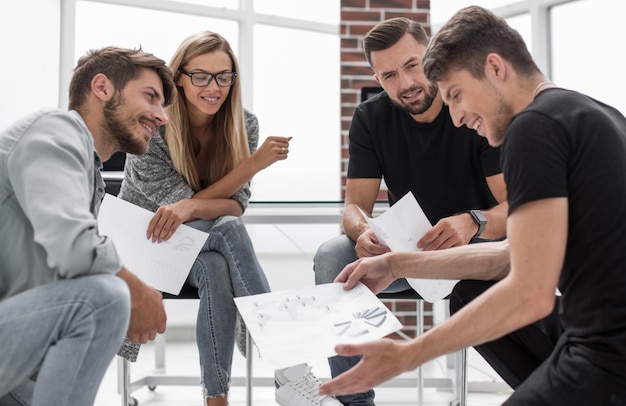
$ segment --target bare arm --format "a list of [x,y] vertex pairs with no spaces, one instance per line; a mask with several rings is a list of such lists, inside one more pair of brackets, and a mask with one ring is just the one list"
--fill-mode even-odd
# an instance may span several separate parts
[[483,210],[483,213],[488,220],[487,225],[481,236],[481,237],[489,239],[495,239],[504,237],[506,234],[506,230],[508,206],[506,190],[506,186],[503,173],[485,178],[489,187],[498,204],[489,210]]
[[409,252],[392,252],[372,258],[362,258],[346,266],[336,278],[334,282],[345,282],[345,290],[352,289],[359,280],[371,289],[374,293],[378,294],[391,284],[394,280],[401,278],[455,279],[499,280],[504,278],[509,273],[510,265],[508,240],[496,242],[466,245],[445,250]]
[[345,206],[343,216],[343,224],[344,230],[349,237],[356,242],[355,250],[359,257],[367,257],[379,255],[388,252],[389,248],[380,244],[373,231],[360,213],[359,208],[367,215],[371,217],[373,209],[380,187],[381,179],[359,179],[348,179],[346,185],[346,191]]
[[[469,213],[464,213],[443,218],[418,241],[418,248],[425,250],[437,250],[464,245],[469,243],[471,239],[477,232],[478,226]],[[489,187],[498,204],[489,210],[481,210],[487,219],[487,225],[480,238],[493,239],[498,239],[506,236],[506,226],[508,206],[506,198],[506,186],[503,174],[499,174],[485,178]]]
[[566,198],[550,198],[528,203],[520,207],[509,217],[508,224],[511,264],[511,269],[508,275],[445,322],[419,337],[407,343],[399,343],[392,340],[381,340],[360,345],[340,345],[335,349],[339,355],[347,356],[359,354],[363,356],[357,366],[321,386],[320,393],[335,395],[362,392],[406,371],[414,369],[424,363],[441,355],[493,340],[543,317],[550,313],[554,305],[554,296],[564,260],[568,225],[568,204]]
[[197,219],[213,219],[223,216],[229,215],[237,217],[243,215],[243,209],[239,202],[233,199],[227,198],[201,199],[193,199],[184,199],[172,204],[159,207],[151,219],[146,232],[146,236],[154,242],[160,242],[167,241],[175,232],[180,225],[185,222]]
[[239,216],[243,215],[243,209],[239,202],[230,198],[249,182],[255,174],[277,161],[286,159],[288,155],[289,142],[292,137],[282,137],[270,136],[265,141],[252,155],[223,177],[206,188],[194,194],[191,199],[184,199],[177,202],[159,207],[149,224],[146,237],[155,242],[167,241],[182,223],[196,219],[212,219],[226,215]]
[[287,137],[269,136],[264,142],[253,154],[225,176],[194,195],[193,199],[204,199],[227,198],[231,196],[241,188],[259,172],[274,163],[280,160],[284,160],[288,157],[289,147],[289,142],[292,137]]

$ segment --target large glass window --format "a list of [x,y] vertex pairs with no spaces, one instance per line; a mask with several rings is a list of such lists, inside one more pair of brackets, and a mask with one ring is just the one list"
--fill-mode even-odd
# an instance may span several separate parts
[[[476,4],[476,1],[466,0],[449,0],[445,1],[431,1],[431,20],[435,31],[451,18],[458,10]],[[520,33],[524,40],[530,52],[532,53],[531,19],[529,12],[506,18],[509,25]],[[505,6],[513,2],[510,0],[487,0],[480,3],[480,6],[491,9]]]
[[20,117],[40,108],[56,108],[58,103],[59,53],[60,21],[59,0],[47,0],[38,2],[34,13],[32,1],[9,3],[2,3],[3,9],[0,13],[0,52],[2,59],[0,66],[0,132]]
[[622,41],[626,36],[626,27],[623,21],[623,16],[626,11],[626,3],[609,0],[583,0],[569,3],[552,8],[552,24],[553,80],[560,86],[580,91],[615,107],[626,115],[626,83],[623,79],[623,67],[626,62],[626,56],[620,50]]
[[338,200],[340,183],[340,110],[339,40],[338,36],[263,25],[257,25],[254,32],[255,43],[254,54],[255,67],[254,76],[254,110],[259,117],[262,136],[272,135],[292,136],[289,158],[273,165],[261,172],[255,177],[253,192],[256,200]]
[[[142,8],[101,3],[96,1],[78,1],[76,9],[76,26],[75,49],[76,59],[85,53],[88,49],[111,45],[133,48],[141,47],[145,51],[152,53],[168,62],[181,41],[192,33],[203,30],[209,30],[217,32],[226,38],[236,53],[238,48],[238,24],[234,21],[160,11]],[[115,30],[111,30],[111,21],[115,21]]]
[[[430,1],[430,20],[433,25],[438,26],[443,24],[459,10],[462,8],[477,4],[477,1],[465,0],[436,0],[434,1]],[[504,6],[514,2],[514,0],[482,0],[479,5],[486,8],[491,9]]]
[[[250,12],[229,19],[153,10],[149,8],[117,5],[96,1],[85,1],[77,0],[75,52],[77,58],[89,49],[109,45],[116,45],[133,48],[140,47],[168,61],[179,44],[185,37],[197,31],[208,29],[219,33],[228,39],[238,56],[241,68],[240,77],[244,87],[244,102],[246,107],[258,116],[260,127],[260,144],[270,135],[292,136],[289,159],[274,164],[255,176],[252,187],[254,200],[338,200],[340,196],[340,119],[339,36],[334,33],[307,30],[307,23],[303,29],[285,28],[294,25],[293,19],[300,19],[304,22],[323,23],[334,20],[338,27],[340,6],[338,0],[311,3],[311,7],[296,7],[289,2],[279,0],[254,2],[255,12],[265,14],[256,16],[265,21],[268,14],[290,18],[284,24],[270,25],[251,22]],[[111,20],[115,20],[115,30],[111,29]],[[205,15],[210,15],[212,11],[207,7]]]
[[308,2],[289,0],[263,0],[254,2],[254,10],[258,13],[311,21],[338,25],[340,22],[340,7],[338,1],[308,1]]

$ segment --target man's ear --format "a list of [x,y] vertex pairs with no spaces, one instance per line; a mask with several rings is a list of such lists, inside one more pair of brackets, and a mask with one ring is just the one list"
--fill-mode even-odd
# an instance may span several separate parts
[[376,82],[380,84],[380,81],[377,75],[375,74],[373,74],[373,78],[374,78]]
[[491,53],[487,55],[485,63],[485,73],[488,78],[493,79],[497,81],[503,81],[507,72],[507,67],[504,61],[501,56],[496,53]]
[[91,85],[91,91],[93,95],[102,101],[108,101],[112,97],[114,93],[114,89],[113,85],[106,75],[99,73],[92,78]]

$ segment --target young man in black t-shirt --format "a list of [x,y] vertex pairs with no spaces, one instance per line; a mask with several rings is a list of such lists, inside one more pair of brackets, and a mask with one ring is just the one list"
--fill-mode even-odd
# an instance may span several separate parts
[[[362,362],[349,372],[321,387],[322,394],[338,394],[362,391],[438,356],[468,346],[501,340],[521,359],[531,360],[538,348],[527,346],[522,327],[555,313],[558,305],[557,325],[544,332],[545,345],[551,347],[548,357],[529,371],[521,371],[513,364],[507,366],[521,382],[505,405],[626,405],[626,210],[626,118],[615,109],[579,93],[558,88],[541,73],[533,61],[520,35],[502,19],[479,7],[469,7],[460,11],[442,27],[425,54],[424,69],[429,79],[438,83],[456,125],[473,127],[494,146],[502,145],[502,164],[507,186],[509,209],[507,224],[508,241],[467,246],[443,251],[388,255],[372,260],[361,260],[347,268],[338,278],[350,288],[359,278],[376,291],[395,277],[434,275],[464,279],[470,278],[498,281],[445,322],[407,344],[386,340],[360,345],[341,346],[336,350],[342,355],[363,354]],[[563,296],[555,302],[554,295],[557,288]]]
[[[387,187],[389,203],[393,205],[408,192],[412,192],[433,227],[418,242],[419,249],[436,250],[467,244],[474,238],[497,239],[505,236],[506,212],[507,206],[504,180],[499,166],[499,149],[492,147],[472,129],[455,127],[435,85],[427,80],[422,70],[421,61],[429,40],[422,26],[406,18],[392,18],[377,25],[364,38],[363,47],[376,79],[385,91],[357,106],[349,132],[349,153],[343,225],[346,234],[327,241],[317,251],[314,262],[316,284],[331,283],[345,266],[361,257],[377,256],[390,250],[379,242],[358,209],[371,216],[383,179]],[[374,392],[339,397],[344,405],[374,405]],[[330,362],[332,376],[336,376],[352,367],[359,360],[333,357]],[[405,280],[399,280],[387,292],[406,290],[409,286]]]

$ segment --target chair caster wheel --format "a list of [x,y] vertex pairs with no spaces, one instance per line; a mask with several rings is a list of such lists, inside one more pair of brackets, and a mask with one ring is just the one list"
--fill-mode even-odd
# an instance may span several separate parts
[[156,389],[156,385],[149,385],[147,386],[150,391],[154,391]]
[[138,402],[139,403],[137,399],[133,397],[130,397],[129,402],[129,406],[138,406]]
[[460,406],[460,400],[454,400],[450,402],[450,406]]

